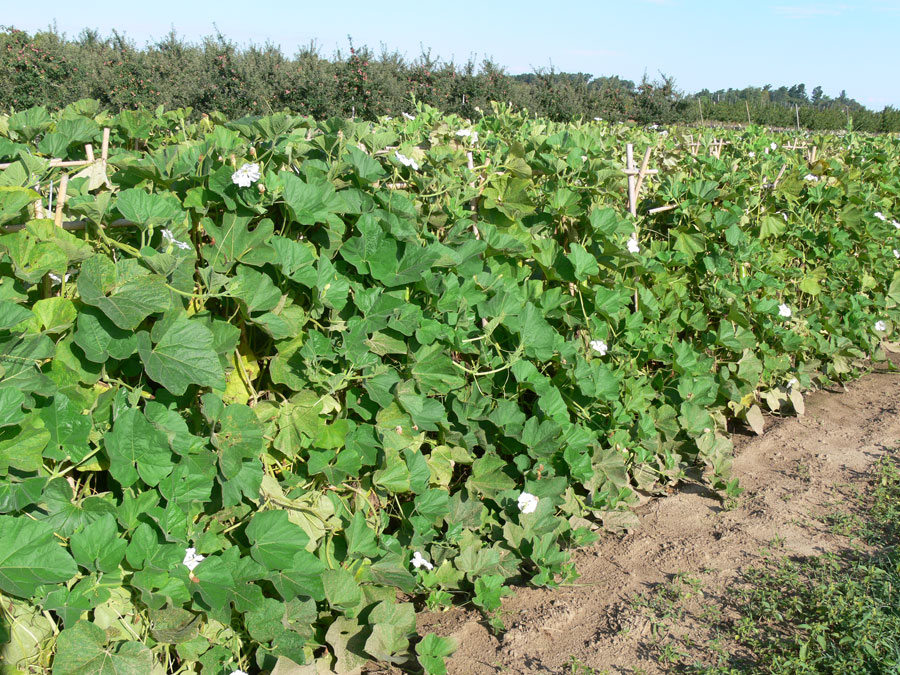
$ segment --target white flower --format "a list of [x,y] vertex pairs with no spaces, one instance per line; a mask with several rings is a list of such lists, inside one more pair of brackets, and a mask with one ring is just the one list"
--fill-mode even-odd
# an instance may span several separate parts
[[804,177],[806,181],[814,182],[818,182],[819,178],[819,177],[813,174],[808,174]]
[[896,229],[900,229],[900,222],[899,222],[896,220],[892,220],[892,223]]
[[389,121],[393,119],[393,117],[391,116],[386,116],[385,119],[387,121]]
[[900,250],[894,248],[893,253],[895,257],[896,258],[900,259]]
[[639,247],[636,234],[633,234],[626,244],[628,251],[634,254],[640,253],[640,247]]
[[395,151],[395,156],[399,162],[405,166],[410,167],[415,171],[419,171],[419,166],[417,162],[411,158],[402,155],[399,151]]
[[770,150],[767,146],[765,149],[765,154],[769,154]]
[[601,117],[600,117],[594,117],[593,120],[598,122],[603,120],[602,119]]
[[518,509],[524,514],[529,514],[534,512],[537,507],[539,499],[534,495],[523,491],[518,498]]
[[597,352],[602,356],[606,355],[608,349],[608,345],[602,340],[592,340],[589,344],[590,348]]
[[886,218],[881,212],[876,212],[872,215],[876,218],[883,222],[887,219]]
[[195,548],[187,548],[185,551],[185,555],[183,563],[191,572],[205,559],[205,556],[196,554]]
[[750,158],[754,158],[756,155],[757,154],[753,151],[750,151],[748,154]]
[[786,318],[790,318],[792,314],[791,308],[786,304],[783,303],[779,305],[779,316]]
[[434,568],[433,564],[426,559],[422,555],[419,551],[416,551],[413,556],[411,561],[413,566],[417,569],[424,566],[426,569],[431,570]]
[[877,322],[876,320],[874,327],[876,331],[881,332],[885,332],[886,330],[886,323],[882,320],[878,320]]
[[667,130],[661,130],[663,131],[659,132],[659,135],[663,137],[667,137],[669,135],[669,131]]
[[416,117],[405,112],[402,112],[402,116],[406,119],[412,121],[416,119]]
[[261,178],[260,168],[258,163],[245,163],[236,171],[232,175],[232,181],[240,187],[248,187]]
[[787,222],[788,222],[788,216],[785,212],[781,211],[780,210],[777,214],[782,216],[784,221]]
[[787,382],[786,387],[789,389],[791,389],[799,384],[799,382],[796,378],[792,378]]
[[454,134],[458,137],[466,137],[470,138],[470,143],[474,144],[478,142],[478,131],[474,132],[468,129],[462,129],[458,131]]
[[71,275],[67,273],[61,278],[60,276],[55,274],[51,272],[52,273],[48,273],[49,278],[51,279],[52,285],[57,285],[62,283],[63,281],[68,282]]
[[778,147],[776,143],[772,142],[769,147],[770,147],[773,151],[777,149],[777,147]]
[[190,244],[176,240],[173,235],[171,231],[167,229],[163,229],[161,233],[164,239],[178,248],[184,250],[190,249]]

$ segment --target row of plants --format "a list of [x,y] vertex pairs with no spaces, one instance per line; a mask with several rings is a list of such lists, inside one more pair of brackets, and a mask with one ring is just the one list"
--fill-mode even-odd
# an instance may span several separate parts
[[[501,631],[500,602],[515,584],[554,586],[577,577],[566,551],[633,524],[638,493],[661,493],[696,468],[725,499],[741,490],[730,470],[734,424],[762,430],[764,409],[781,415],[803,410],[802,390],[856,375],[889,344],[900,304],[897,140],[886,137],[816,137],[820,159],[812,166],[781,137],[754,127],[731,133],[720,158],[688,153],[676,128],[660,133],[597,122],[562,125],[499,106],[473,122],[420,104],[414,114],[372,122],[281,113],[230,120],[216,113],[194,120],[186,109],[105,113],[97,101],[83,100],[54,113],[36,107],[0,118],[0,272],[0,655],[10,671],[195,673],[351,671],[372,660],[441,674],[451,639],[416,633],[416,612],[470,603]],[[62,172],[48,158],[83,159],[85,143],[99,143],[104,126],[112,129],[108,171],[98,162],[69,179],[64,214],[83,229],[65,230],[40,217]],[[651,149],[658,175],[647,177],[636,219],[625,212],[624,143]],[[650,216],[649,208],[666,204],[676,208]]]
[[52,29],[32,33],[0,26],[0,101],[15,110],[42,104],[55,110],[83,98],[95,98],[110,110],[191,107],[198,113],[215,109],[230,118],[289,109],[321,119],[335,116],[371,119],[408,113],[413,100],[465,117],[475,117],[479,109],[489,110],[491,100],[507,101],[539,117],[562,121],[578,119],[634,120],[641,124],[716,121],[745,123],[751,114],[754,124],[793,128],[797,114],[793,105],[799,105],[799,125],[812,130],[847,128],[873,132],[900,132],[900,113],[893,107],[870,111],[846,95],[830,101],[819,92],[808,99],[803,85],[773,90],[745,90],[748,100],[711,99],[709,92],[692,96],[677,91],[673,77],[646,78],[637,83],[614,76],[604,77],[539,69],[534,73],[511,75],[494,60],[445,61],[425,50],[413,60],[383,48],[378,52],[361,45],[326,57],[312,44],[287,57],[274,45],[240,47],[220,34],[193,44],[173,33],[141,49],[116,31],[108,38],[88,29],[71,39]]

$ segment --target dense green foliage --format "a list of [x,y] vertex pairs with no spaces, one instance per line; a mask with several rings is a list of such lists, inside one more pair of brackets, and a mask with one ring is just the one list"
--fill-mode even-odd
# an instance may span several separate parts
[[161,41],[141,49],[117,34],[105,39],[94,31],[85,31],[75,39],[68,39],[51,30],[31,35],[14,29],[0,30],[0,101],[15,110],[41,104],[55,111],[81,98],[95,98],[109,110],[191,107],[196,114],[218,111],[231,118],[287,110],[320,118],[354,116],[369,120],[385,115],[398,116],[417,101],[463,117],[474,117],[478,108],[489,110],[489,101],[503,101],[528,110],[534,116],[560,121],[599,118],[616,121],[632,119],[642,124],[709,121],[745,123],[749,116],[755,124],[794,128],[796,120],[795,106],[799,106],[800,125],[811,130],[847,128],[870,132],[900,131],[900,112],[888,107],[880,112],[869,111],[844,94],[831,100],[817,87],[809,97],[804,86],[752,88],[684,95],[677,91],[671,78],[636,83],[616,77],[595,77],[582,73],[541,72],[512,76],[491,60],[461,64],[442,61],[426,52],[411,62],[399,54],[383,50],[379,55],[364,47],[324,58],[313,45],[288,58],[272,45],[242,49],[219,35],[195,46],[171,34]]
[[[8,662],[48,666],[57,674],[92,672],[99,662],[126,672],[258,672],[287,659],[346,670],[371,658],[439,672],[453,644],[431,634],[414,645],[415,601],[432,608],[470,600],[500,628],[496,610],[514,582],[551,586],[576,576],[565,549],[631,523],[636,490],[662,491],[696,465],[723,494],[735,495],[728,425],[761,422],[760,406],[785,414],[802,407],[801,389],[852,376],[880,351],[900,315],[898,140],[884,137],[821,137],[815,166],[757,126],[732,135],[720,158],[688,153],[674,132],[652,133],[609,123],[566,124],[530,119],[503,106],[472,122],[420,105],[413,119],[320,121],[284,113],[233,120],[214,114],[192,121],[186,110],[105,114],[97,101],[81,101],[53,114],[36,107],[0,119],[0,221],[0,547],[0,586]],[[33,216],[62,172],[47,157],[79,158],[105,125],[113,129],[108,182],[99,164],[69,181],[65,214],[85,226],[69,233]],[[652,148],[659,175],[648,177],[637,219],[623,215],[625,141]],[[664,202],[678,207],[651,217],[646,210]]]

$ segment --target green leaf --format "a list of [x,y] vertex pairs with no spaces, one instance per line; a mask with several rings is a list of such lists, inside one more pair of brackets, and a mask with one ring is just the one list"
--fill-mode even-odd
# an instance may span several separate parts
[[73,302],[67,298],[53,297],[39,300],[34,304],[33,310],[44,330],[50,333],[60,333],[67,329],[76,321],[77,311]]
[[177,197],[171,191],[161,194],[149,193],[139,188],[131,188],[119,192],[115,202],[115,206],[125,219],[129,220],[145,229],[165,226],[175,221],[184,220],[185,214]]
[[408,244],[404,248],[403,256],[398,261],[394,255],[386,255],[381,250],[369,263],[370,272],[373,277],[389,288],[405,285],[422,280],[435,261],[441,256],[437,250],[430,248],[424,248]]
[[45,523],[22,517],[0,516],[0,592],[23,598],[30,598],[41,584],[65,583],[77,574],[77,568],[74,561],[55,537],[53,528]]
[[26,206],[40,199],[40,195],[36,192],[28,188],[13,186],[0,186],[0,225],[19,219],[22,211]]
[[347,556],[351,558],[374,558],[378,556],[381,551],[378,546],[376,532],[369,527],[363,514],[361,511],[357,511],[354,515],[349,527],[346,530],[346,534],[348,543],[347,548]]
[[87,304],[97,307],[119,327],[124,330],[134,330],[149,314],[166,311],[171,306],[170,295],[165,286],[165,279],[159,275],[151,274],[140,268],[117,266],[105,256],[95,255],[84,262],[77,280],[77,287],[82,300]]
[[115,571],[124,556],[127,545],[127,541],[118,537],[118,527],[115,517],[110,514],[105,514],[97,520],[87,524],[81,531],[74,533],[70,539],[71,552],[76,562],[90,571],[94,571],[111,573]]
[[2,301],[0,304],[0,330],[8,330],[29,319],[34,316],[32,310],[10,301]]
[[365,636],[367,628],[359,625],[356,619],[339,616],[331,625],[326,634],[326,642],[331,646],[336,658],[336,662],[334,672],[341,673],[349,673],[363,666],[369,659],[365,653]]
[[251,544],[250,555],[258,562],[270,570],[282,570],[292,566],[294,557],[299,552],[304,550],[310,539],[302,529],[290,521],[285,511],[263,511],[255,514],[246,530],[246,535]]
[[426,395],[432,392],[440,394],[446,394],[465,385],[465,381],[460,375],[461,371],[456,368],[440,343],[435,343],[428,346],[424,346],[415,352],[412,373]]
[[584,246],[576,243],[570,243],[570,252],[567,256],[574,268],[576,278],[580,281],[585,280],[592,276],[599,274],[599,266],[594,256],[586,250]]
[[149,615],[151,627],[151,635],[156,641],[167,644],[179,644],[190,641],[198,636],[201,626],[202,615],[192,613],[179,607],[168,607],[158,610],[150,610]]
[[140,478],[148,485],[155,486],[172,471],[174,464],[166,435],[150,424],[141,411],[135,408],[128,408],[116,418],[112,430],[104,435],[104,446],[110,461],[110,473],[122,487],[130,487]]
[[278,593],[286,602],[299,595],[307,596],[318,602],[325,599],[322,574],[325,569],[324,564],[317,558],[306,551],[296,553],[289,568],[272,573],[269,577]]
[[372,627],[372,632],[365,644],[365,651],[380,661],[398,663],[405,659],[409,643],[409,636],[415,633],[416,623],[414,606],[409,603],[397,603],[390,601],[382,601],[369,613],[368,622]]
[[13,426],[0,429],[0,475],[6,475],[10,466],[22,471],[31,472],[36,471],[41,467],[42,459],[42,452],[50,440],[50,434],[44,426],[43,422],[38,415],[32,414],[19,426]]
[[350,616],[353,610],[361,604],[363,599],[362,591],[351,573],[343,568],[325,570],[322,574],[322,581],[327,601],[331,607]]
[[472,474],[465,483],[478,492],[487,496],[493,495],[500,491],[515,488],[515,482],[503,471],[508,468],[506,462],[496,454],[488,453],[474,461],[472,467]]
[[351,146],[345,158],[355,172],[363,181],[371,183],[385,175],[385,170],[379,162],[366,153],[359,149]]
[[275,258],[275,251],[269,243],[274,231],[274,224],[268,219],[260,221],[251,232],[249,227],[252,221],[250,217],[241,216],[229,211],[222,216],[222,224],[218,225],[208,218],[204,218],[201,222],[203,228],[212,241],[211,245],[203,245],[202,256],[216,272],[227,272],[237,262],[258,267],[267,262],[273,262]]
[[57,393],[48,405],[37,411],[50,435],[49,445],[44,452],[44,456],[51,459],[60,460],[68,458],[75,462],[81,461],[91,450],[88,440],[92,427],[91,415],[86,415],[83,409],[61,393]]
[[457,642],[452,637],[440,637],[433,633],[428,633],[416,646],[415,650],[417,654],[418,661],[429,675],[446,675],[447,669],[443,659],[457,650]]
[[224,389],[225,385],[223,368],[214,349],[213,334],[200,320],[181,314],[158,334],[155,325],[154,332],[155,345],[151,345],[151,338],[145,331],[138,334],[138,350],[148,376],[177,396],[182,395],[191,384]]
[[19,389],[12,387],[0,387],[0,427],[5,427],[20,424],[25,418],[25,414],[21,407],[25,402],[25,395]]
[[242,308],[248,317],[251,313],[273,310],[282,299],[282,293],[275,285],[269,276],[246,266],[242,265],[237,268],[237,273],[231,280],[228,286],[228,291],[231,296],[241,301]]
[[79,620],[73,627],[65,629],[59,634],[56,644],[56,654],[53,665],[53,675],[146,675],[153,670],[153,656],[148,648],[137,642],[121,642],[109,643],[107,633],[100,627],[87,621]]
[[303,225],[311,225],[327,222],[330,214],[342,213],[346,210],[347,206],[341,196],[335,192],[334,185],[328,181],[319,181],[307,183],[292,173],[283,171],[279,174],[284,190],[284,198],[295,221]]
[[105,363],[109,357],[120,360],[126,359],[137,351],[137,337],[135,333],[119,328],[102,313],[98,309],[91,307],[84,307],[78,313],[74,338],[75,343],[83,350],[86,358],[93,363]]

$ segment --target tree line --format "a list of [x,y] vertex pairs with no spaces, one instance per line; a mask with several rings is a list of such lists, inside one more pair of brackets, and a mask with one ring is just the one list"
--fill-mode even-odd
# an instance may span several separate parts
[[172,32],[160,41],[140,47],[117,31],[106,37],[87,29],[71,39],[53,29],[32,33],[0,26],[0,105],[8,111],[42,105],[55,110],[82,98],[93,98],[112,111],[142,107],[191,108],[197,113],[216,110],[232,118],[287,109],[319,118],[350,116],[373,119],[382,115],[396,116],[411,109],[413,99],[472,119],[493,100],[509,102],[534,114],[556,120],[601,118],[613,121],[633,120],[641,124],[710,121],[789,127],[797,125],[812,130],[851,128],[871,132],[900,132],[900,111],[890,107],[880,111],[869,110],[843,93],[831,99],[817,86],[807,95],[805,84],[775,88],[771,85],[686,94],[677,90],[673,78],[664,75],[635,82],[617,77],[598,77],[585,73],[561,73],[550,69],[512,76],[493,59],[470,59],[463,63],[442,60],[426,50],[412,61],[395,51],[351,46],[325,57],[315,43],[301,48],[289,59],[274,44],[240,46],[220,34],[192,43]]

